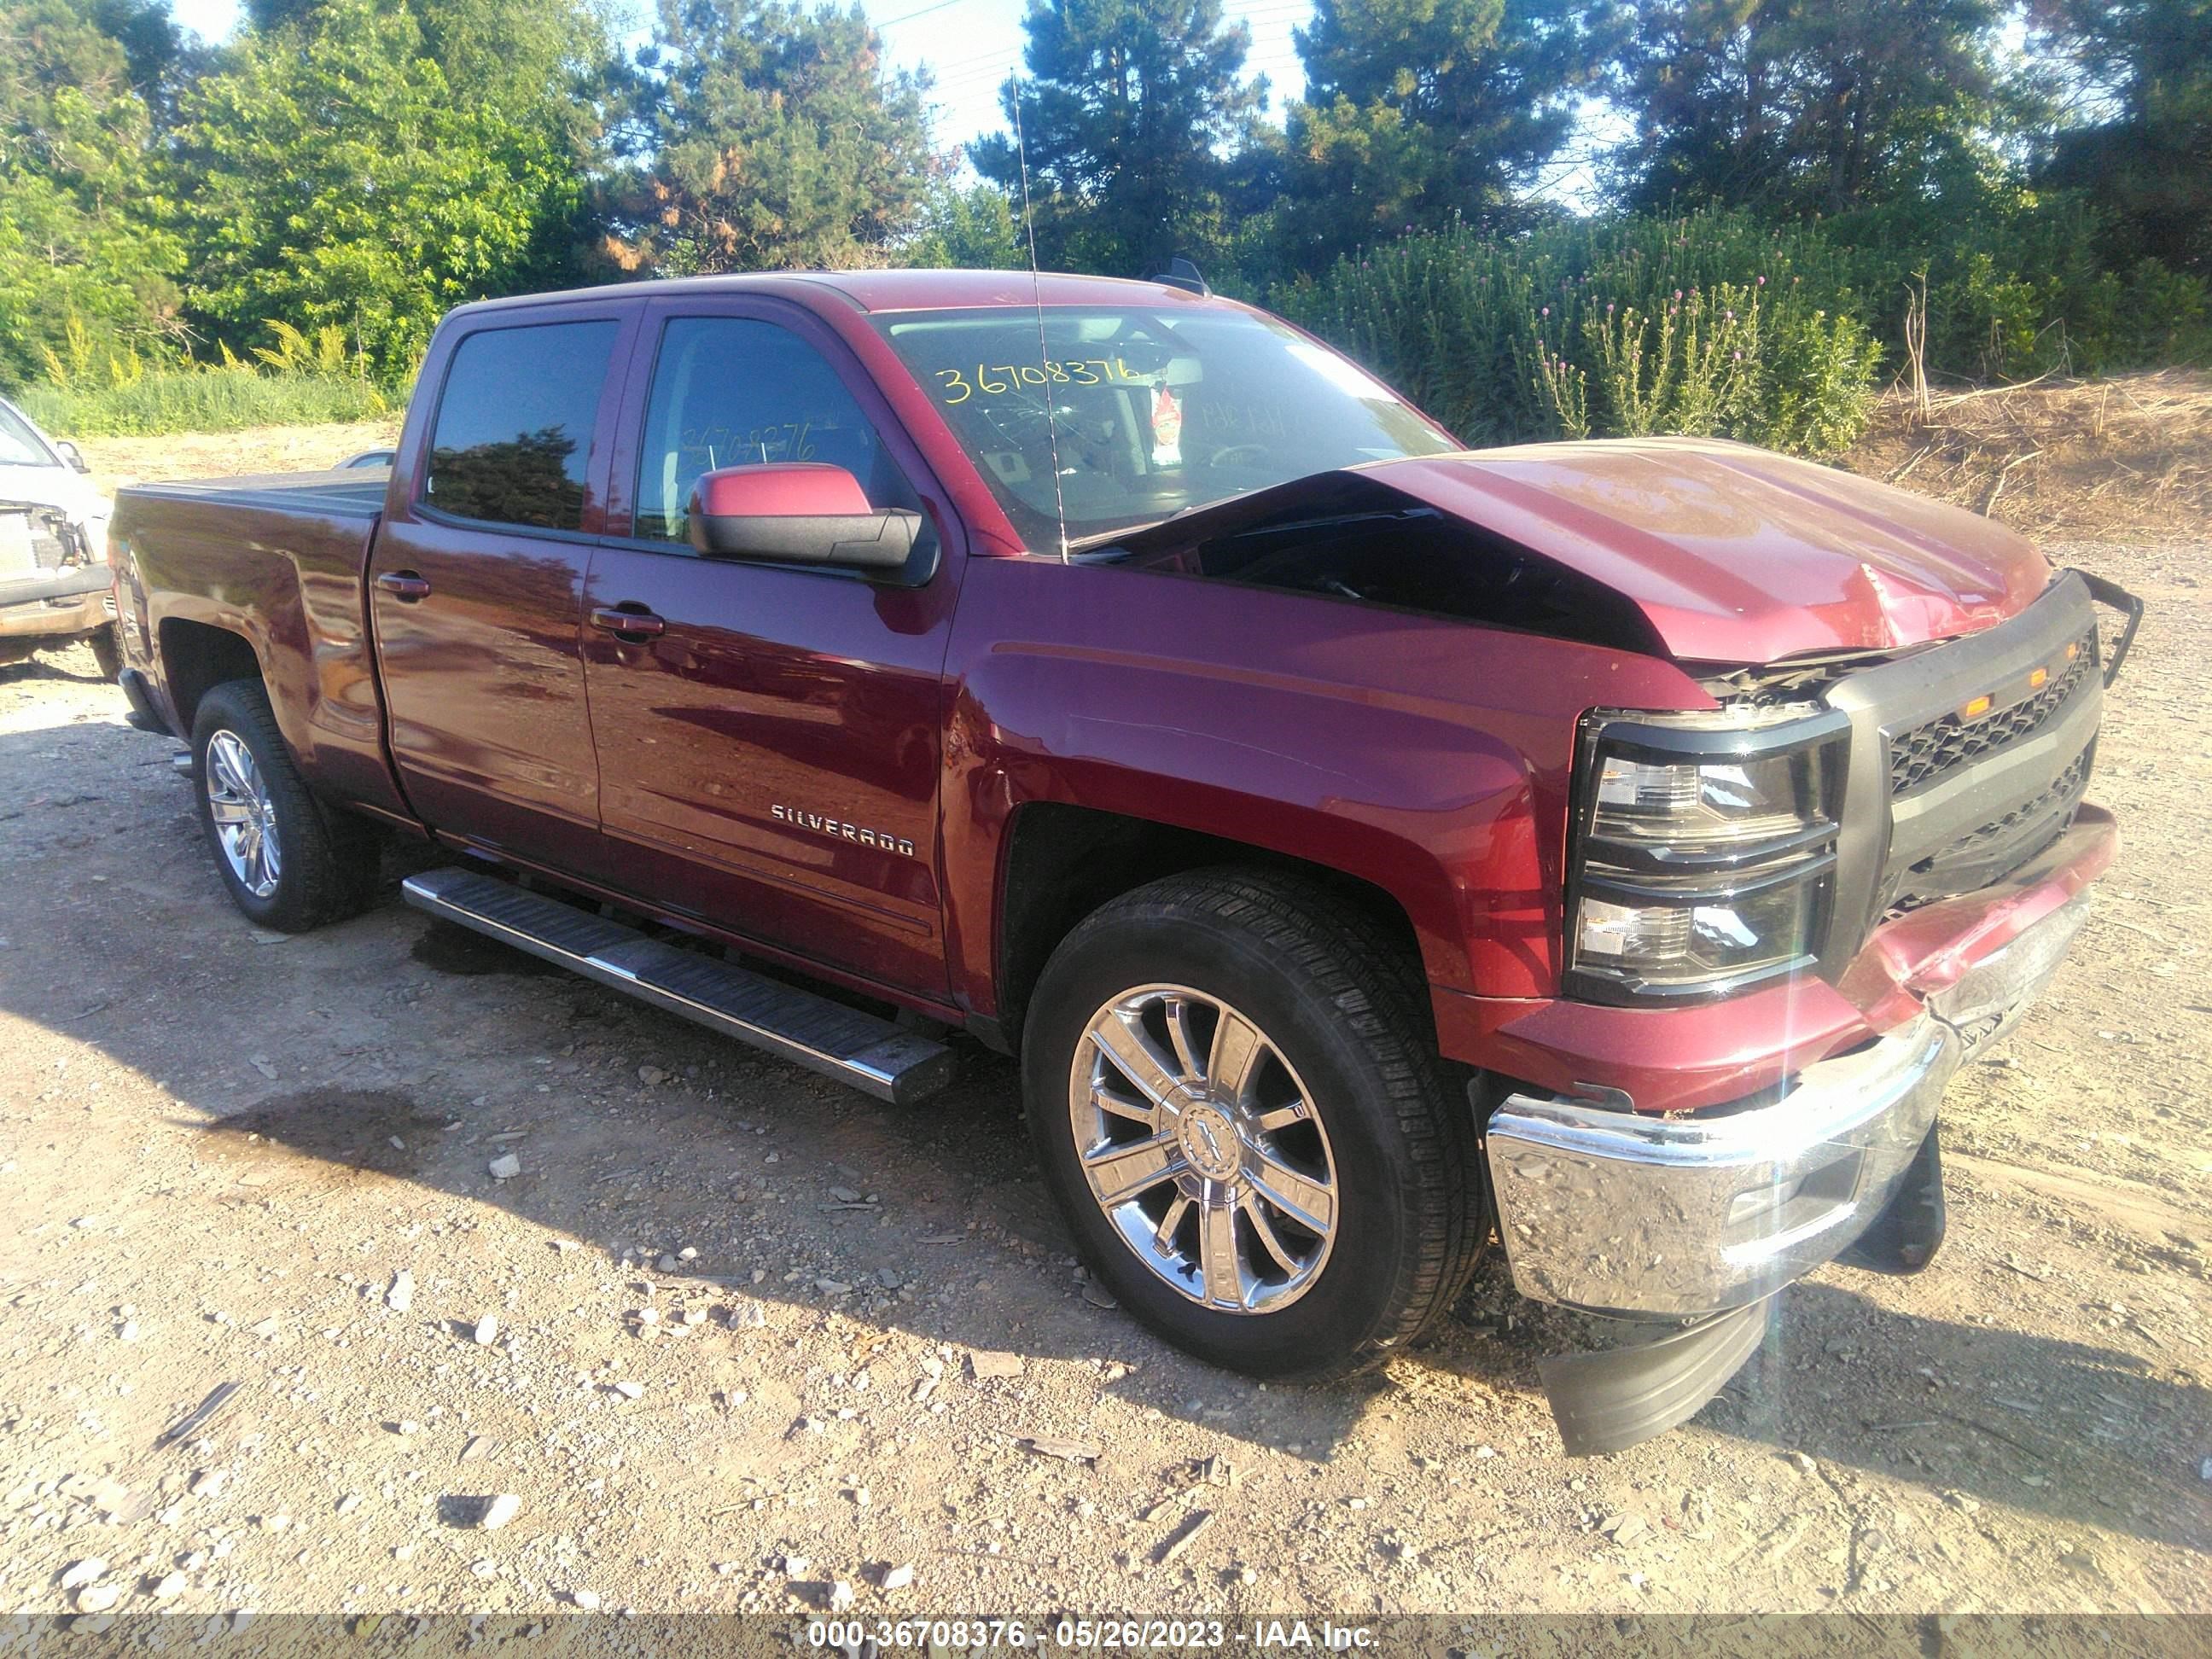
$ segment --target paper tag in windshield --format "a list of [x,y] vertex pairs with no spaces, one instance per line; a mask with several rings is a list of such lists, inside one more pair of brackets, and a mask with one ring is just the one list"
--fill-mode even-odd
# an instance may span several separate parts
[[1152,463],[1155,467],[1179,467],[1182,463],[1180,440],[1182,421],[1182,408],[1169,386],[1164,383],[1155,389],[1152,411]]

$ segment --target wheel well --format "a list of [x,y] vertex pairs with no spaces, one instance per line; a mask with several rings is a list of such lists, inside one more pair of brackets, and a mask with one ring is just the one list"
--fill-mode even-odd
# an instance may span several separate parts
[[159,624],[159,641],[165,686],[185,735],[191,735],[198,702],[213,686],[234,679],[263,678],[260,665],[251,643],[240,635],[212,625],[170,617]]
[[1416,977],[1425,977],[1416,932],[1399,901],[1378,886],[1332,868],[1226,839],[1106,811],[1056,803],[1030,803],[1018,808],[1013,818],[1000,902],[998,1024],[1007,1043],[1018,1047],[1030,993],[1057,945],[1087,915],[1115,897],[1160,878],[1188,870],[1232,866],[1289,874],[1323,887],[1364,909],[1404,951]]

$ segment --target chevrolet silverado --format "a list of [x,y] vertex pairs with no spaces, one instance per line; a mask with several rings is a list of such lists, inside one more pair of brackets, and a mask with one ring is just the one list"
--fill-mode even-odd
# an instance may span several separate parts
[[1937,1101],[1954,1068],[1995,1042],[2051,974],[2117,847],[2113,819],[2087,799],[2103,699],[2141,607],[1984,519],[1820,466],[1718,441],[1578,441],[1471,452],[1363,369],[1285,323],[1182,282],[903,270],[657,282],[464,306],[439,328],[389,468],[126,489],[111,545],[134,718],[188,740],[198,809],[223,883],[254,922],[303,931],[356,912],[374,893],[382,833],[438,842],[455,860],[404,882],[410,903],[896,1103],[943,1086],[956,1033],[1018,1058],[1036,1154],[1091,1271],[1137,1319],[1193,1354],[1262,1377],[1336,1375],[1405,1345],[1449,1304],[1493,1239],[1520,1293],[1606,1316],[1615,1340],[1545,1362],[1544,1384],[1571,1450],[1623,1446],[1693,1413],[1759,1344],[1781,1287],[1831,1261],[1899,1273],[1926,1266],[1943,1232]]

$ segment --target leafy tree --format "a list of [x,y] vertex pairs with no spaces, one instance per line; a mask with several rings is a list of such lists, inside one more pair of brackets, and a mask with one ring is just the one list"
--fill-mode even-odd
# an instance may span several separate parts
[[783,0],[660,0],[659,30],[644,58],[635,116],[638,163],[611,192],[607,252],[623,268],[670,275],[794,266],[848,267],[884,264],[916,217],[931,170],[921,79],[884,69],[879,40],[858,5],[809,11]]
[[155,225],[145,150],[152,122],[148,104],[133,83],[143,74],[150,89],[161,74],[158,43],[142,40],[142,56],[133,56],[133,10],[62,0],[10,0],[0,11],[0,380],[19,386],[45,370],[52,351],[80,374],[176,337],[179,296],[173,279],[184,259],[178,242]]
[[147,104],[155,132],[164,132],[173,124],[178,98],[190,82],[208,67],[210,53],[190,44],[173,17],[168,0],[77,0],[78,8],[92,24],[122,47],[131,88]]
[[1618,42],[1619,14],[1612,0],[1319,0],[1312,23],[1295,34],[1308,78],[1305,100],[1289,111],[1286,143],[1291,199],[1287,226],[1294,263],[1314,268],[1354,246],[1414,228],[1437,228],[1459,221],[1498,228],[1516,219],[1515,200],[1568,138],[1578,94],[1595,82]]
[[2119,223],[2118,256],[2151,255],[2169,264],[2212,275],[2212,0],[2039,0],[2029,9],[2036,46],[2066,66],[2069,113],[2088,113],[2089,121],[2057,135],[2045,178],[2053,182],[2093,188]]
[[902,250],[902,262],[909,267],[949,269],[1019,269],[1027,267],[1029,249],[1013,205],[1003,189],[987,181],[962,185],[947,177],[933,180],[923,202],[919,231]]
[[[1024,18],[1026,80],[1010,80],[1000,94],[1011,131],[1018,112],[1041,262],[1129,276],[1156,272],[1177,253],[1200,253],[1224,240],[1233,180],[1226,155],[1249,143],[1266,99],[1266,82],[1241,81],[1250,36],[1245,25],[1225,26],[1220,0],[1032,0]],[[1018,200],[1022,187],[1020,145],[1002,133],[980,140],[971,153],[976,170]]]
[[1641,9],[1637,33],[1623,57],[1618,98],[1637,121],[1636,135],[1614,160],[1620,184],[1637,204],[1656,207],[1675,199],[1833,213],[1926,191],[1947,167],[1954,176],[1996,110],[1999,88],[1990,46],[2003,9],[1999,0],[1661,0]]
[[173,159],[179,221],[192,253],[187,297],[229,343],[256,343],[276,319],[310,327],[333,323],[384,374],[404,374],[446,308],[466,300],[534,285],[558,266],[581,190],[572,135],[549,123],[550,96],[532,97],[531,70],[521,42],[491,26],[473,42],[448,42],[447,58],[465,85],[436,58],[415,12],[391,0],[327,0],[294,21],[246,36],[221,72],[206,76],[186,96]]

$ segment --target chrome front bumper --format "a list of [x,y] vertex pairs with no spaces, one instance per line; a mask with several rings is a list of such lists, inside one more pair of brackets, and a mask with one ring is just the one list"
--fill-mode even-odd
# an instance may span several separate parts
[[1808,1066],[1772,1102],[1673,1117],[1644,1115],[1574,1099],[1511,1094],[1496,1109],[1487,1124],[1486,1152],[1503,1237],[1519,1291],[1533,1298],[1632,1317],[1693,1318],[1756,1302],[1844,1251],[1884,1210],[1934,1124],[1942,1092],[1960,1062],[2014,1022],[2049,978],[2087,914],[2087,894],[2063,905],[1927,1001],[1912,1023],[1857,1051]]

